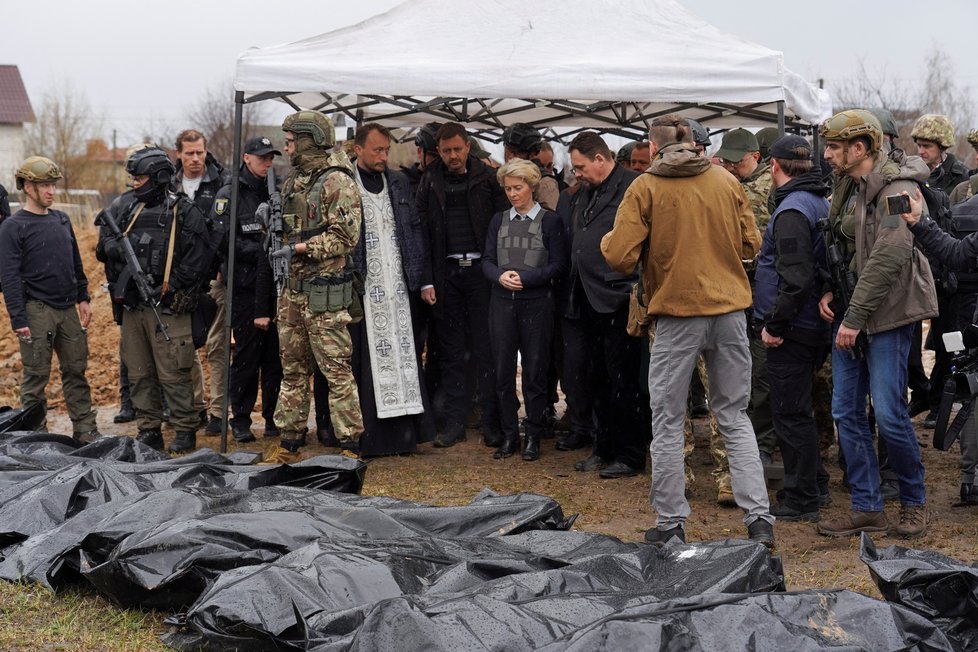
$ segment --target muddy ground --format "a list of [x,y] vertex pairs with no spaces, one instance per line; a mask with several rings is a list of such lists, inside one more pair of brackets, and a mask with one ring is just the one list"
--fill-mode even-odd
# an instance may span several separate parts
[[[567,514],[580,514],[574,528],[613,535],[628,541],[641,541],[644,531],[655,522],[648,502],[649,474],[618,480],[601,480],[596,473],[576,473],[572,464],[584,456],[584,451],[560,452],[553,449],[553,440],[545,440],[540,461],[527,463],[517,457],[493,461],[490,450],[481,445],[476,431],[469,431],[469,440],[449,449],[438,449],[423,443],[415,455],[370,459],[363,493],[397,497],[444,505],[466,503],[486,486],[500,493],[527,491],[557,498]],[[788,588],[843,587],[878,595],[863,564],[858,560],[858,539],[830,539],[816,535],[812,523],[777,523],[778,552],[783,556]],[[874,537],[878,545],[897,544],[938,551],[971,564],[978,560],[978,508],[951,508],[958,495],[958,446],[945,454],[928,445],[922,450],[925,463],[931,526],[927,535],[911,542],[889,536]],[[112,321],[108,296],[101,288],[105,275],[94,257],[95,232],[81,229],[78,235],[93,298],[94,318],[89,330],[90,361],[88,376],[99,411],[99,429],[108,434],[135,434],[134,424],[115,425],[111,418],[117,411],[118,329]],[[745,537],[741,510],[716,506],[707,445],[707,420],[694,421],[698,443],[692,464],[697,476],[691,499],[692,514],[686,527],[688,541]],[[4,309],[0,318],[0,405],[19,405],[20,352]],[[55,371],[48,389],[50,431],[71,433],[61,394],[59,374]],[[829,518],[848,510],[849,502],[836,466],[830,463],[832,506],[822,511]],[[920,417],[914,420],[921,443],[928,444],[931,433],[920,426]],[[219,449],[219,437],[198,437],[199,445]],[[302,451],[304,457],[328,452],[316,443]],[[261,439],[242,448],[259,450],[275,441]],[[887,505],[890,520],[896,523],[898,507]],[[168,441],[174,435],[168,427],[163,433]],[[239,447],[230,441],[231,451]]]

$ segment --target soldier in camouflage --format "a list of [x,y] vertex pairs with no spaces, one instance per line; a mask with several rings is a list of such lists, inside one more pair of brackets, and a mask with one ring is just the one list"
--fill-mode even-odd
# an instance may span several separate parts
[[335,432],[344,453],[355,457],[359,455],[359,441],[363,426],[357,391],[350,364],[352,345],[346,326],[351,320],[350,307],[353,300],[352,280],[346,270],[347,260],[359,240],[362,214],[361,198],[353,177],[352,163],[343,151],[329,151],[336,144],[333,122],[317,111],[301,111],[286,117],[282,128],[286,135],[286,150],[294,168],[282,185],[283,220],[288,234],[287,241],[270,242],[270,256],[289,260],[289,277],[278,302],[277,315],[283,373],[281,391],[274,418],[280,428],[283,448],[294,454],[303,443],[309,411],[309,383],[313,364],[317,364],[328,382],[330,413]]
[[[739,179],[748,196],[759,232],[763,233],[770,219],[769,198],[773,184],[770,163],[762,161],[758,142],[755,135],[744,129],[734,129],[726,134],[716,155],[726,169]],[[749,328],[752,360],[752,384],[750,406],[750,413],[762,461],[767,470],[771,470],[776,443],[769,399],[769,387],[767,379],[766,350],[753,328]],[[721,488],[718,500],[721,504],[733,504],[732,495],[728,498]],[[752,291],[754,286],[752,261],[748,270]]]
[[950,195],[957,185],[969,179],[968,168],[947,150],[955,146],[956,140],[954,128],[947,116],[936,114],[925,114],[917,119],[910,134],[916,145],[918,154],[930,169],[930,175],[927,181],[930,186],[941,190]]

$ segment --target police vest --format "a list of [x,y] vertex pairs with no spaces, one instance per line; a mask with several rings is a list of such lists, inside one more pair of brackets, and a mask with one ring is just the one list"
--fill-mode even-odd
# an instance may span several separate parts
[[800,212],[808,221],[815,265],[815,272],[808,299],[803,307],[790,323],[790,326],[813,330],[827,329],[827,323],[819,317],[818,303],[821,297],[821,285],[819,281],[825,268],[825,247],[823,237],[817,226],[817,220],[827,216],[829,205],[825,199],[807,191],[797,191],[789,194],[776,209],[765,229],[755,275],[754,315],[761,320],[774,306],[778,296],[781,280],[776,268],[776,246],[774,232],[777,219],[785,210],[794,210]]
[[510,220],[508,211],[504,212],[497,236],[497,257],[499,266],[508,271],[521,271],[538,268],[547,264],[549,260],[549,255],[544,243],[542,233],[542,223],[544,211],[540,210],[535,219]]

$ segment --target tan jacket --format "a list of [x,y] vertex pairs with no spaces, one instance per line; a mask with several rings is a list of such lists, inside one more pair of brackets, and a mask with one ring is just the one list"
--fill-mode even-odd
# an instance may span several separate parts
[[761,239],[747,195],[735,177],[718,167],[687,145],[671,144],[658,151],[649,169],[632,183],[619,206],[614,227],[601,241],[601,251],[610,266],[623,274],[634,270],[644,249],[645,261],[643,279],[649,314],[685,317],[722,315],[749,307],[753,299],[742,261],[753,259],[759,250]]

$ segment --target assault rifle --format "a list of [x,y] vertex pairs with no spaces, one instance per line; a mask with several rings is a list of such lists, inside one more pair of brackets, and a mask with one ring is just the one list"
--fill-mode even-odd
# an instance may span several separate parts
[[[836,317],[840,319],[844,316],[848,308],[857,281],[854,273],[844,261],[838,244],[835,239],[829,218],[817,219],[817,227],[823,234],[827,272],[827,277],[832,287],[833,299],[831,307]],[[866,333],[860,330],[849,356],[853,359],[864,359],[868,342]]]
[[267,205],[267,209],[260,218],[265,224],[267,235],[265,246],[272,272],[276,289],[276,296],[281,296],[289,276],[289,260],[281,257],[272,257],[272,253],[278,246],[287,243],[288,228],[283,221],[281,195],[277,189],[274,170],[270,168],[266,176],[269,198]]
[[106,226],[114,237],[121,243],[126,263],[126,267],[115,283],[113,301],[121,302],[129,282],[133,283],[142,301],[150,306],[158,323],[158,327],[167,343],[171,339],[168,334],[167,326],[163,321],[158,310],[159,299],[155,294],[152,287],[152,277],[143,271],[128,236],[121,231],[110,211],[106,209],[99,212],[95,220],[96,226]]

